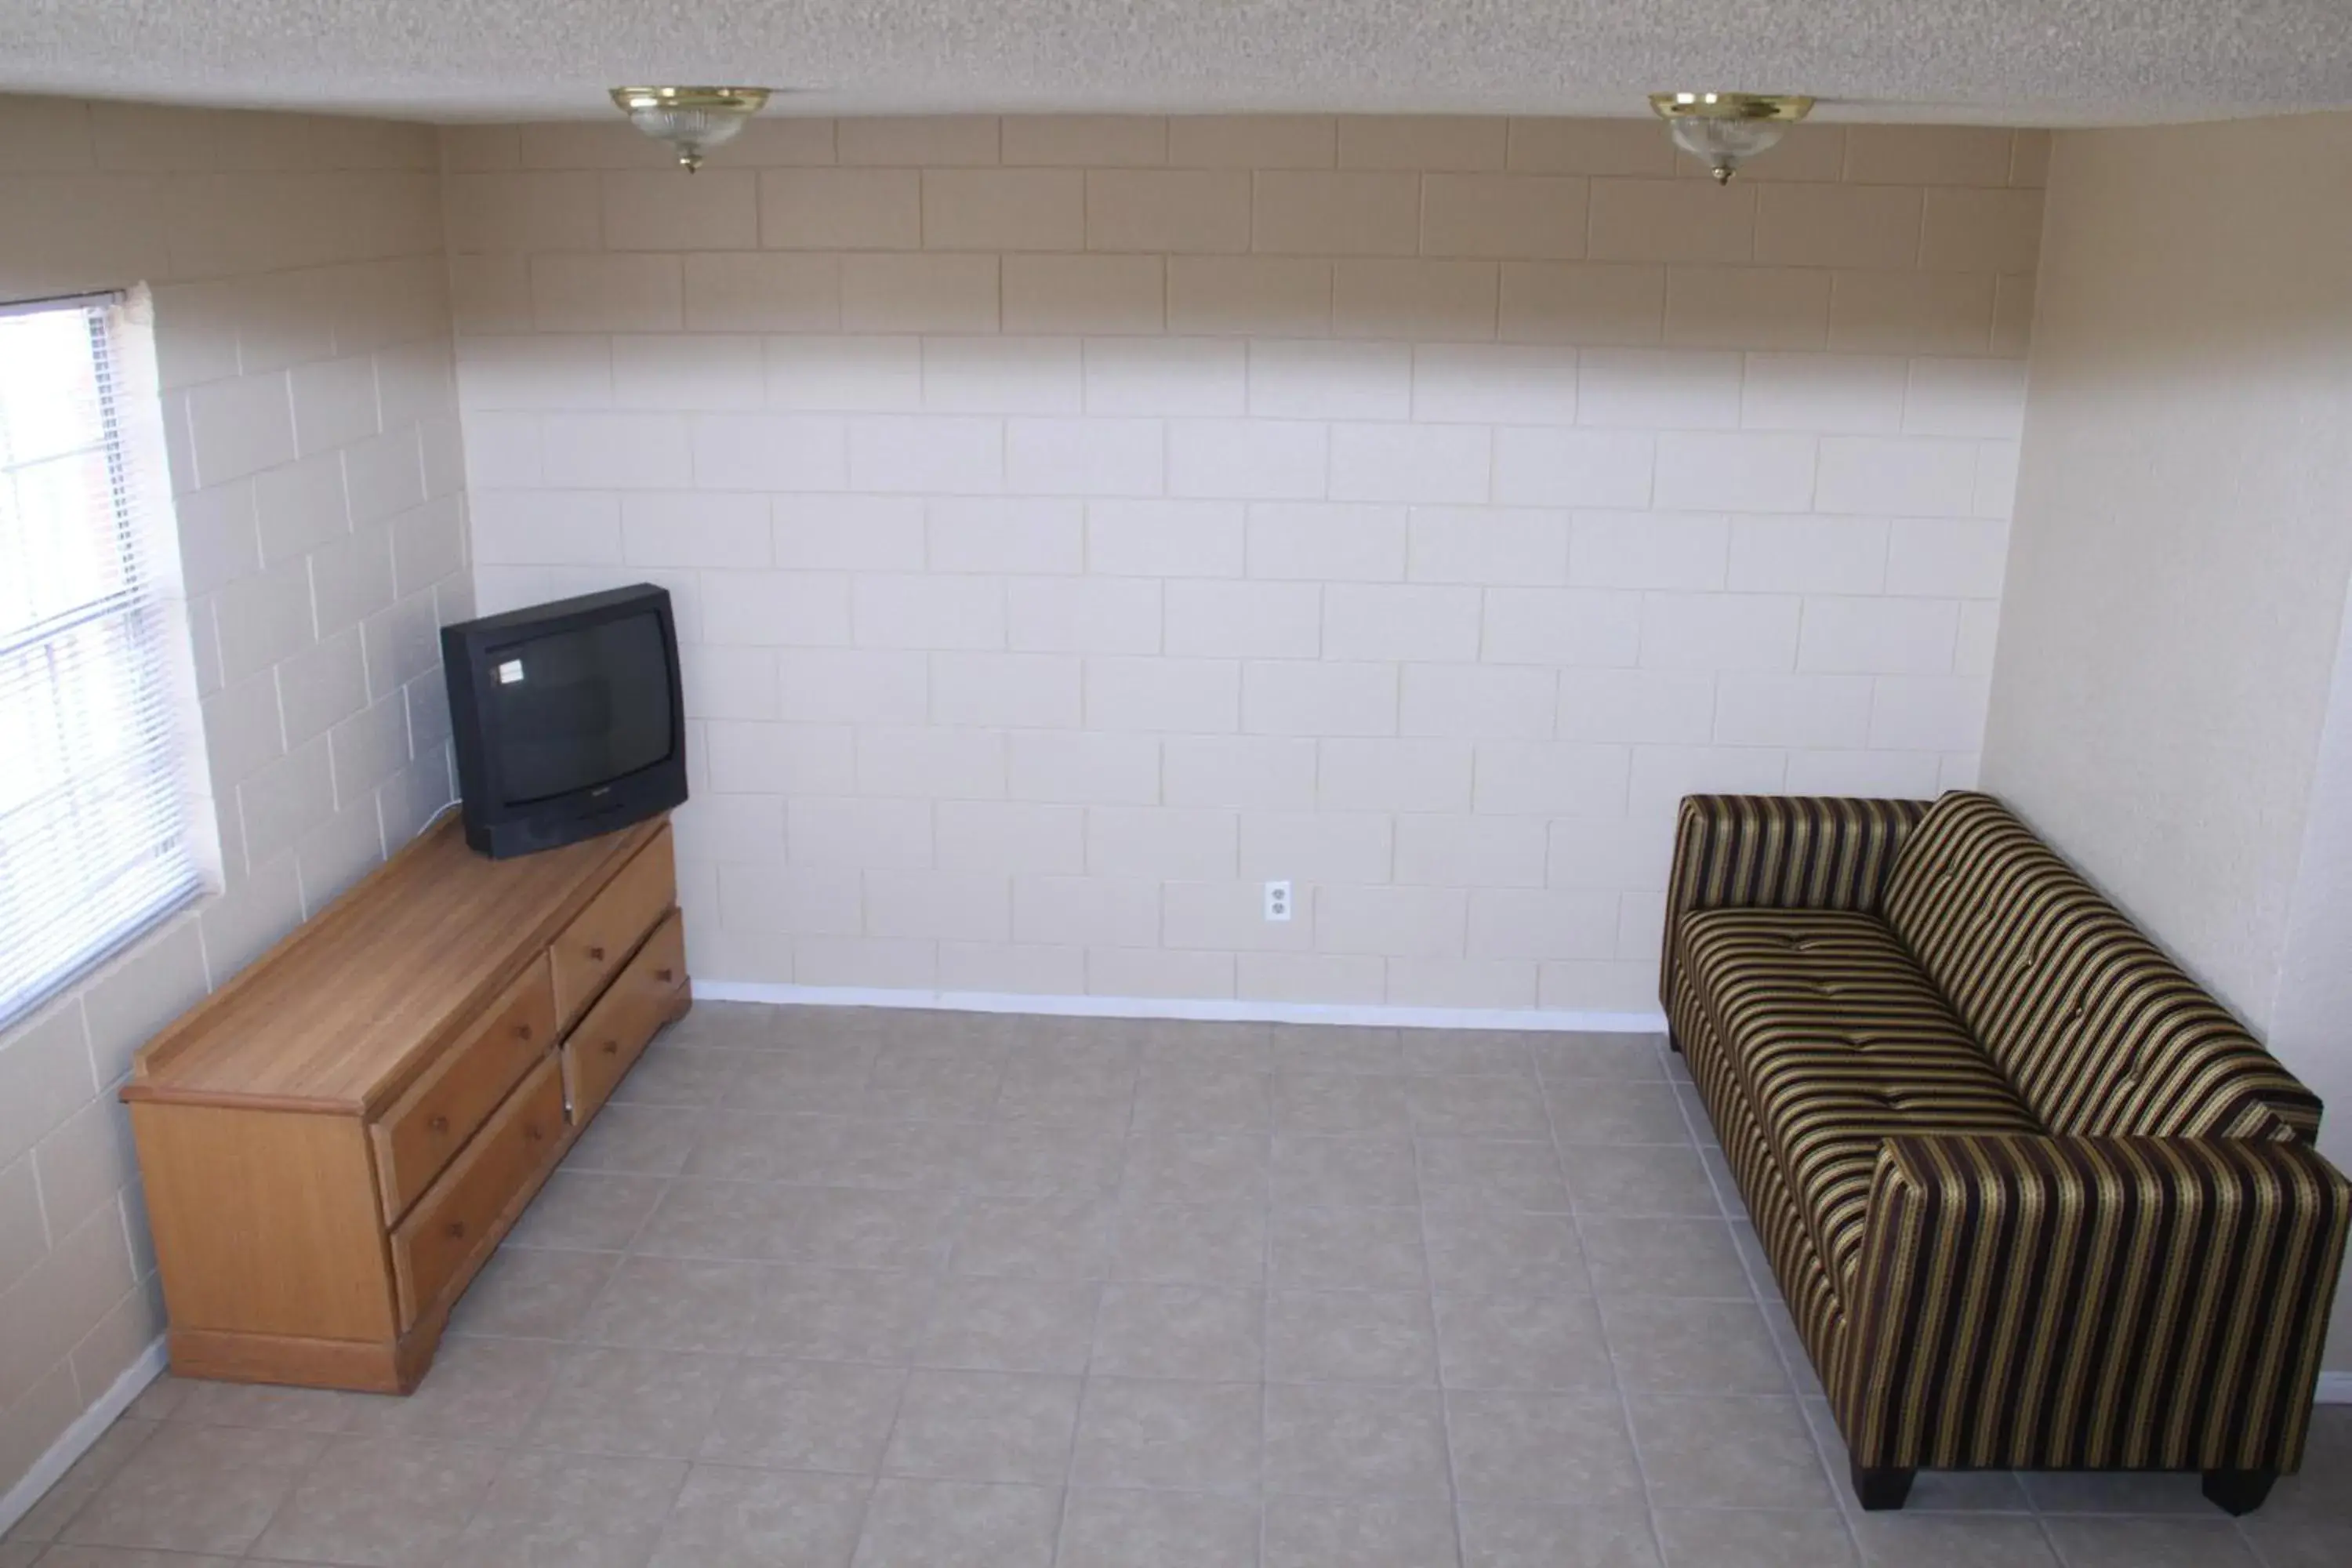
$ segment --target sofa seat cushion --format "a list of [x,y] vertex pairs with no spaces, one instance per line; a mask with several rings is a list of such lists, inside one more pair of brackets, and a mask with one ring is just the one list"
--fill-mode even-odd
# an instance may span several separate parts
[[1884,1139],[1897,1134],[2038,1132],[2042,1127],[1893,933],[1874,915],[1807,910],[1717,910],[1685,915],[1677,934],[1683,958],[1800,1208],[1827,1273],[1843,1295],[1861,1255],[1872,1178]]

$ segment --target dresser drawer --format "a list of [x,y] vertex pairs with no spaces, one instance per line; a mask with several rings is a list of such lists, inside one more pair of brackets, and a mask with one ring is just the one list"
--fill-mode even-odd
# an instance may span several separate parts
[[466,1150],[392,1234],[392,1250],[402,1330],[412,1326],[477,1253],[490,1243],[503,1215],[563,1146],[563,1089],[556,1061],[551,1057],[527,1074]]
[[551,949],[554,990],[560,1023],[567,1026],[579,1018],[649,931],[675,901],[675,869],[672,834],[667,826],[623,868],[556,940]]
[[489,1006],[478,1026],[453,1047],[370,1128],[386,1222],[396,1220],[449,1163],[530,1067],[552,1050],[556,1036],[554,1002],[548,961],[542,954]]
[[572,1121],[584,1124],[602,1105],[654,1035],[669,1017],[685,976],[682,920],[671,911],[565,1043],[563,1051]]

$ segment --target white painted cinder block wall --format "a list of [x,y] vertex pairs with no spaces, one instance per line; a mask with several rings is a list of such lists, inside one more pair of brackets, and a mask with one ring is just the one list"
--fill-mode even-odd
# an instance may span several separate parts
[[[691,179],[622,125],[467,128],[446,135],[447,216],[478,581],[486,610],[646,578],[675,591],[685,639],[695,799],[677,819],[694,972],[706,982],[1464,1007],[1651,1010],[1672,805],[1688,789],[1928,794],[1974,780],[2017,455],[2046,138],[1996,130],[1804,127],[1728,190],[1673,158],[1655,123],[1306,118],[764,121]],[[1297,918],[1265,922],[1260,883],[1295,880]]]
[[152,285],[164,424],[224,887],[165,922],[19,1026],[0,1032],[0,1500],[140,1358],[163,1321],[123,1110],[112,1092],[147,1037],[404,841],[452,795],[436,625],[470,613],[436,145],[429,129],[367,122],[0,97],[0,300]]

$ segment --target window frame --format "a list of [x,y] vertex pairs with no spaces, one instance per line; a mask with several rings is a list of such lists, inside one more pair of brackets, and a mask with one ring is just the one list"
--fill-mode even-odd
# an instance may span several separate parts
[[[162,840],[168,875],[134,912],[101,927],[46,968],[17,978],[0,968],[0,1036],[39,1014],[221,887],[220,845],[210,805],[209,771],[180,552],[152,330],[152,299],[143,286],[0,302],[0,321],[29,315],[81,312],[87,326],[113,561],[122,586],[7,634],[0,652],[9,657],[54,645],[76,628],[122,617],[126,652],[139,658],[128,679],[153,707],[156,734],[150,763],[139,776],[168,806],[154,815],[171,825]],[[63,788],[71,790],[90,775],[68,773]],[[91,877],[82,887],[103,888],[109,879]]]

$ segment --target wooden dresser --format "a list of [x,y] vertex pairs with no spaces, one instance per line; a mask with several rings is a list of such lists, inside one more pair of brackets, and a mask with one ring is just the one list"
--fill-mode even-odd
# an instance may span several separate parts
[[431,829],[146,1046],[125,1085],[169,1315],[171,1365],[180,1375],[405,1393],[428,1367],[451,1307],[654,1034],[691,1005],[667,821],[517,859],[492,861],[467,849],[455,816]]

